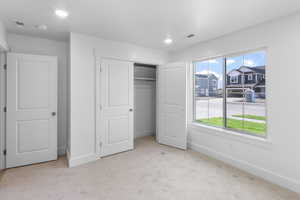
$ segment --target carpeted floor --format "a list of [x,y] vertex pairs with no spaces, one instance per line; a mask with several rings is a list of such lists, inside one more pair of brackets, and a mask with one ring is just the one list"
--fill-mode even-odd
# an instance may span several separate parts
[[89,164],[73,168],[67,168],[65,157],[63,157],[56,161],[6,170],[0,177],[0,200],[42,200],[46,199],[57,200],[96,200],[206,200],[300,200],[300,195],[269,183],[225,164],[189,150],[184,151],[157,144],[151,136],[136,140],[135,150],[114,155]]

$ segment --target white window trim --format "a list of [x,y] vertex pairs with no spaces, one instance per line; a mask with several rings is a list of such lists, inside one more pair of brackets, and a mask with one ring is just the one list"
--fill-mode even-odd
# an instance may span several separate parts
[[192,122],[193,123],[188,124],[188,130],[193,130],[198,132],[202,134],[206,134],[224,138],[225,139],[233,140],[252,145],[260,147],[265,149],[269,149],[273,147],[272,142],[270,137],[264,138],[255,136],[248,134],[242,134],[239,132],[224,128],[209,126],[200,123]]
[[238,132],[229,130],[224,128],[209,126],[199,123],[194,122],[194,93],[193,95],[194,87],[194,68],[192,60],[190,63],[190,67],[188,68],[189,78],[187,81],[188,86],[188,90],[187,95],[188,95],[187,100],[189,103],[187,109],[188,113],[188,117],[187,126],[189,131],[194,131],[200,134],[204,134],[211,135],[217,137],[221,137],[225,139],[231,140],[235,140],[235,141],[247,144],[257,147],[262,148],[267,150],[272,148],[273,146],[272,138],[270,133],[267,133],[267,137],[264,138],[250,135],[248,134],[242,134]]

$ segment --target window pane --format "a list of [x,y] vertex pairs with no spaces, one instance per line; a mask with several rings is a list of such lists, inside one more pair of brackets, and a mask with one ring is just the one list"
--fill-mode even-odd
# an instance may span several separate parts
[[[264,136],[266,135],[266,121],[265,86],[265,75],[266,59],[266,55],[264,51],[257,52],[251,53],[244,55],[244,62],[245,70],[244,68],[245,79],[245,83],[244,85],[245,89],[244,118],[243,116],[244,124],[244,130],[249,133]],[[253,77],[249,79],[249,75]]]
[[205,119],[209,118],[208,109],[208,100],[207,96],[208,92],[207,85],[208,87],[208,77],[207,79],[208,71],[209,67],[208,62],[195,62],[194,65],[194,102],[195,106],[194,111],[195,120],[199,122],[200,119]]
[[240,68],[243,64],[243,56],[239,56],[235,57],[228,57],[226,60],[226,73],[227,78],[226,83],[226,118],[226,127],[232,129],[239,130],[243,129],[243,118],[239,118],[243,116],[243,106],[244,92],[243,94],[244,87],[243,89],[242,74],[240,70],[239,71]]
[[194,63],[195,67],[195,84],[194,86],[195,90],[195,120],[198,122],[213,126],[223,127],[223,58],[218,58],[220,59],[216,59]]
[[226,66],[227,72],[227,80],[226,84],[227,98],[227,114],[227,127],[233,129],[256,135],[265,136],[266,123],[265,92],[265,65],[266,63],[265,58],[266,56],[264,50],[259,52],[250,53],[240,56],[227,58]]

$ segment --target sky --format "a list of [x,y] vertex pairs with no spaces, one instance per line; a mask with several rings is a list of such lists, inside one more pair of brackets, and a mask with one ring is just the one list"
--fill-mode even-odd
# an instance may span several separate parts
[[[226,71],[228,72],[234,69],[236,69],[243,65],[246,66],[252,67],[265,65],[266,61],[266,52],[264,51],[257,51],[259,52],[254,52],[233,57],[227,57],[226,66]],[[211,73],[218,77],[219,79],[218,87],[222,89],[223,81],[223,58],[224,57],[205,61],[198,62],[194,62],[195,70],[196,73],[204,74],[208,74]]]

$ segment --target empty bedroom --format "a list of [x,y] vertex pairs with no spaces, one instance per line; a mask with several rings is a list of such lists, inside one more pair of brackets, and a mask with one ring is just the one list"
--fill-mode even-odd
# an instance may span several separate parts
[[297,59],[300,54],[300,0],[76,0],[0,0],[0,200],[206,200],[300,200],[300,136],[298,111],[300,111],[298,82],[300,69]]

